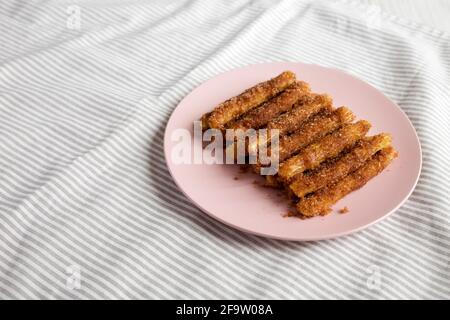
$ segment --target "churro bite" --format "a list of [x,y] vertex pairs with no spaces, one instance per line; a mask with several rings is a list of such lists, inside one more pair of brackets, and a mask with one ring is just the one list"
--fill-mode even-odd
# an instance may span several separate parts
[[[252,87],[222,103],[200,118],[203,129],[219,129],[223,132],[231,130],[233,139],[227,148],[237,152],[236,132],[252,132],[253,138],[247,137],[244,143],[243,157],[254,160],[248,163],[254,173],[265,175],[266,181],[265,186],[279,189],[286,193],[286,201],[291,201],[297,212],[289,215],[304,218],[326,215],[332,211],[332,206],[348,194],[362,187],[371,179],[383,171],[398,155],[392,145],[392,137],[387,133],[382,133],[372,136],[366,136],[372,124],[366,120],[355,121],[355,116],[350,109],[344,106],[334,109],[332,97],[323,93],[313,93],[308,83],[298,80],[293,72],[286,71],[273,78]],[[345,206],[345,213],[350,210]]]

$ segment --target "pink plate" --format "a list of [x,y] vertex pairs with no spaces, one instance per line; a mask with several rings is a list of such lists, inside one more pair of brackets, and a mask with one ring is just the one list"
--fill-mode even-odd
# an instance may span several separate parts
[[[165,155],[169,170],[180,189],[203,211],[222,222],[241,230],[263,236],[280,239],[301,241],[327,239],[348,234],[362,229],[386,217],[404,203],[415,187],[421,170],[421,148],[416,132],[406,115],[396,104],[375,88],[359,79],[341,71],[303,63],[280,62],[251,65],[221,74],[203,83],[182,100],[172,114],[166,128],[164,142]],[[365,119],[371,122],[373,126],[369,134],[388,132],[392,134],[394,147],[399,151],[400,156],[382,173],[361,189],[348,195],[334,206],[334,212],[327,216],[303,220],[292,217],[282,217],[289,210],[286,202],[278,196],[278,191],[261,187],[254,183],[257,175],[240,173],[237,165],[175,164],[172,158],[173,149],[180,141],[173,141],[172,133],[177,129],[185,129],[192,132],[193,122],[221,102],[239,93],[250,86],[275,76],[285,70],[291,70],[297,74],[298,79],[306,81],[310,84],[314,92],[331,94],[335,106],[346,105],[355,113],[358,119]],[[351,210],[345,214],[340,214],[335,211],[346,206]]]

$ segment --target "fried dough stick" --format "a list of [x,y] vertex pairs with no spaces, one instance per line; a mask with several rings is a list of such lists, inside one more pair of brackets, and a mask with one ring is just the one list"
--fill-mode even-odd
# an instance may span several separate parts
[[[354,117],[353,113],[347,107],[341,107],[331,112],[327,110],[316,115],[302,126],[300,130],[289,136],[284,136],[281,140],[279,146],[279,161],[280,163],[290,157],[298,151],[313,142],[323,137],[334,130],[340,127],[344,124],[353,121]],[[266,186],[276,188],[282,187],[282,182],[280,182],[277,175],[274,176],[266,175]],[[259,163],[253,168],[256,173],[260,172],[261,165]]]
[[[280,139],[278,151],[279,153],[278,158],[280,163],[287,159],[300,150],[311,143],[323,137],[327,134],[337,129],[344,124],[353,121],[354,117],[353,113],[347,107],[341,107],[331,112],[326,110],[315,115],[305,122],[303,126],[296,132],[288,136],[284,136]],[[260,172],[261,164],[259,163],[255,165],[254,172],[259,173]],[[273,180],[267,176],[268,183],[269,187],[274,185]],[[271,149],[268,149],[269,155],[271,154]]]
[[319,215],[327,215],[331,210],[331,206],[349,193],[358,189],[365,185],[368,181],[385,169],[398,154],[392,147],[387,147],[378,152],[374,155],[361,167],[341,180],[322,189],[306,197],[298,202],[297,209],[304,217],[311,217]]
[[306,100],[295,104],[293,108],[289,111],[268,122],[267,127],[267,134],[259,136],[257,143],[249,145],[249,150],[255,150],[264,143],[269,143],[274,132],[273,129],[277,129],[281,137],[300,128],[307,119],[323,110],[332,110],[332,98],[327,95],[313,95]]
[[258,106],[279,93],[295,82],[296,78],[295,74],[290,71],[285,71],[276,77],[264,82],[258,84],[246,90],[240,94],[218,105],[207,118],[207,122],[210,128],[223,129],[226,123],[234,119],[248,111]]
[[289,186],[295,195],[300,198],[346,176],[360,167],[371,157],[377,152],[387,147],[391,144],[391,135],[384,133],[375,136],[364,138],[351,150],[334,161],[322,164],[320,167],[310,173],[296,176],[293,182]]
[[270,132],[271,129],[276,129],[280,130],[280,136],[290,133],[299,129],[304,122],[313,115],[325,109],[331,110],[332,106],[332,98],[324,93],[323,95],[314,95],[306,102],[302,102],[295,105],[293,109],[285,113],[274,119],[267,124],[267,128]]
[[364,120],[362,120],[352,124],[347,124],[316,142],[306,147],[298,154],[282,163],[279,170],[279,177],[287,184],[292,177],[307,170],[313,169],[320,165],[324,161],[330,158],[337,156],[340,152],[356,143],[359,140],[367,133],[371,126],[369,122]]
[[280,94],[264,103],[260,106],[251,110],[238,119],[226,125],[227,128],[232,129],[239,129],[246,130],[252,128],[257,129],[267,124],[270,120],[284,112],[289,111],[297,101],[301,100],[302,101],[308,97],[310,93],[310,88],[307,83],[299,81],[288,87]]
[[[279,163],[287,159],[300,150],[311,143],[323,137],[346,123],[353,121],[354,117],[353,113],[346,107],[341,107],[331,112],[327,109],[312,117],[312,119],[307,121],[299,130],[289,136],[285,136],[280,139],[279,150]],[[283,186],[278,180],[278,176],[272,176],[268,175],[266,178],[266,186],[276,188]],[[256,164],[255,169],[256,174],[260,172],[260,164]]]
[[312,142],[321,138],[327,134],[337,129],[344,124],[353,121],[354,115],[347,107],[341,107],[331,112],[324,112],[314,116],[302,126],[299,130],[288,136],[285,136],[280,139],[279,148],[279,161],[282,162]]
[[[282,113],[291,109],[296,102],[306,100],[310,95],[310,86],[305,82],[299,81],[290,86],[277,96],[267,101],[260,106],[253,109],[243,115],[242,117],[230,122],[226,125],[227,129],[237,130],[241,130],[245,131],[249,129],[257,129],[267,124],[272,119]],[[235,140],[234,143],[228,146],[227,148],[234,148],[234,154],[237,155],[237,144]],[[248,141],[246,141],[245,152],[248,153]],[[253,149],[254,152],[257,149]]]

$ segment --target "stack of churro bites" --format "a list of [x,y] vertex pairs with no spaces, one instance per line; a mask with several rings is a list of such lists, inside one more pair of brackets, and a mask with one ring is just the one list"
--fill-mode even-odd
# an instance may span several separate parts
[[[365,120],[356,121],[353,113],[345,105],[334,109],[331,97],[326,94],[312,93],[308,83],[297,80],[293,72],[285,71],[273,79],[260,83],[238,95],[220,104],[201,118],[203,128],[242,130],[255,129],[267,129],[267,133],[245,146],[249,149],[256,148],[262,143],[270,143],[271,131],[279,134],[278,154],[279,168],[276,174],[265,176],[267,185],[276,188],[284,188],[297,209],[297,216],[305,218],[328,214],[333,204],[351,192],[360,188],[386,168],[398,154],[391,145],[391,137],[387,132],[371,136],[366,136],[372,124]],[[264,165],[257,163],[252,165],[255,172],[259,173]]]

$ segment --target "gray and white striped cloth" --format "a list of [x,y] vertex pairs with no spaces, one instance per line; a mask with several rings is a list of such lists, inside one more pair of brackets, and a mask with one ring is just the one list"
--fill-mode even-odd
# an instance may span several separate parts
[[[0,298],[90,299],[133,298],[191,298],[196,299],[259,298],[352,298],[385,299],[450,298],[450,180],[449,176],[450,136],[450,35],[388,15],[376,9],[347,1],[132,1],[97,0],[89,1],[16,1],[0,2]],[[404,109],[417,129],[423,148],[423,171],[417,188],[408,201],[388,219],[362,232],[329,241],[302,243],[276,241],[245,234],[227,227],[202,213],[184,197],[174,184],[167,170],[163,154],[163,133],[168,117],[179,101],[195,87],[212,76],[239,66],[266,61],[300,61],[338,68],[353,73],[383,91]]]

